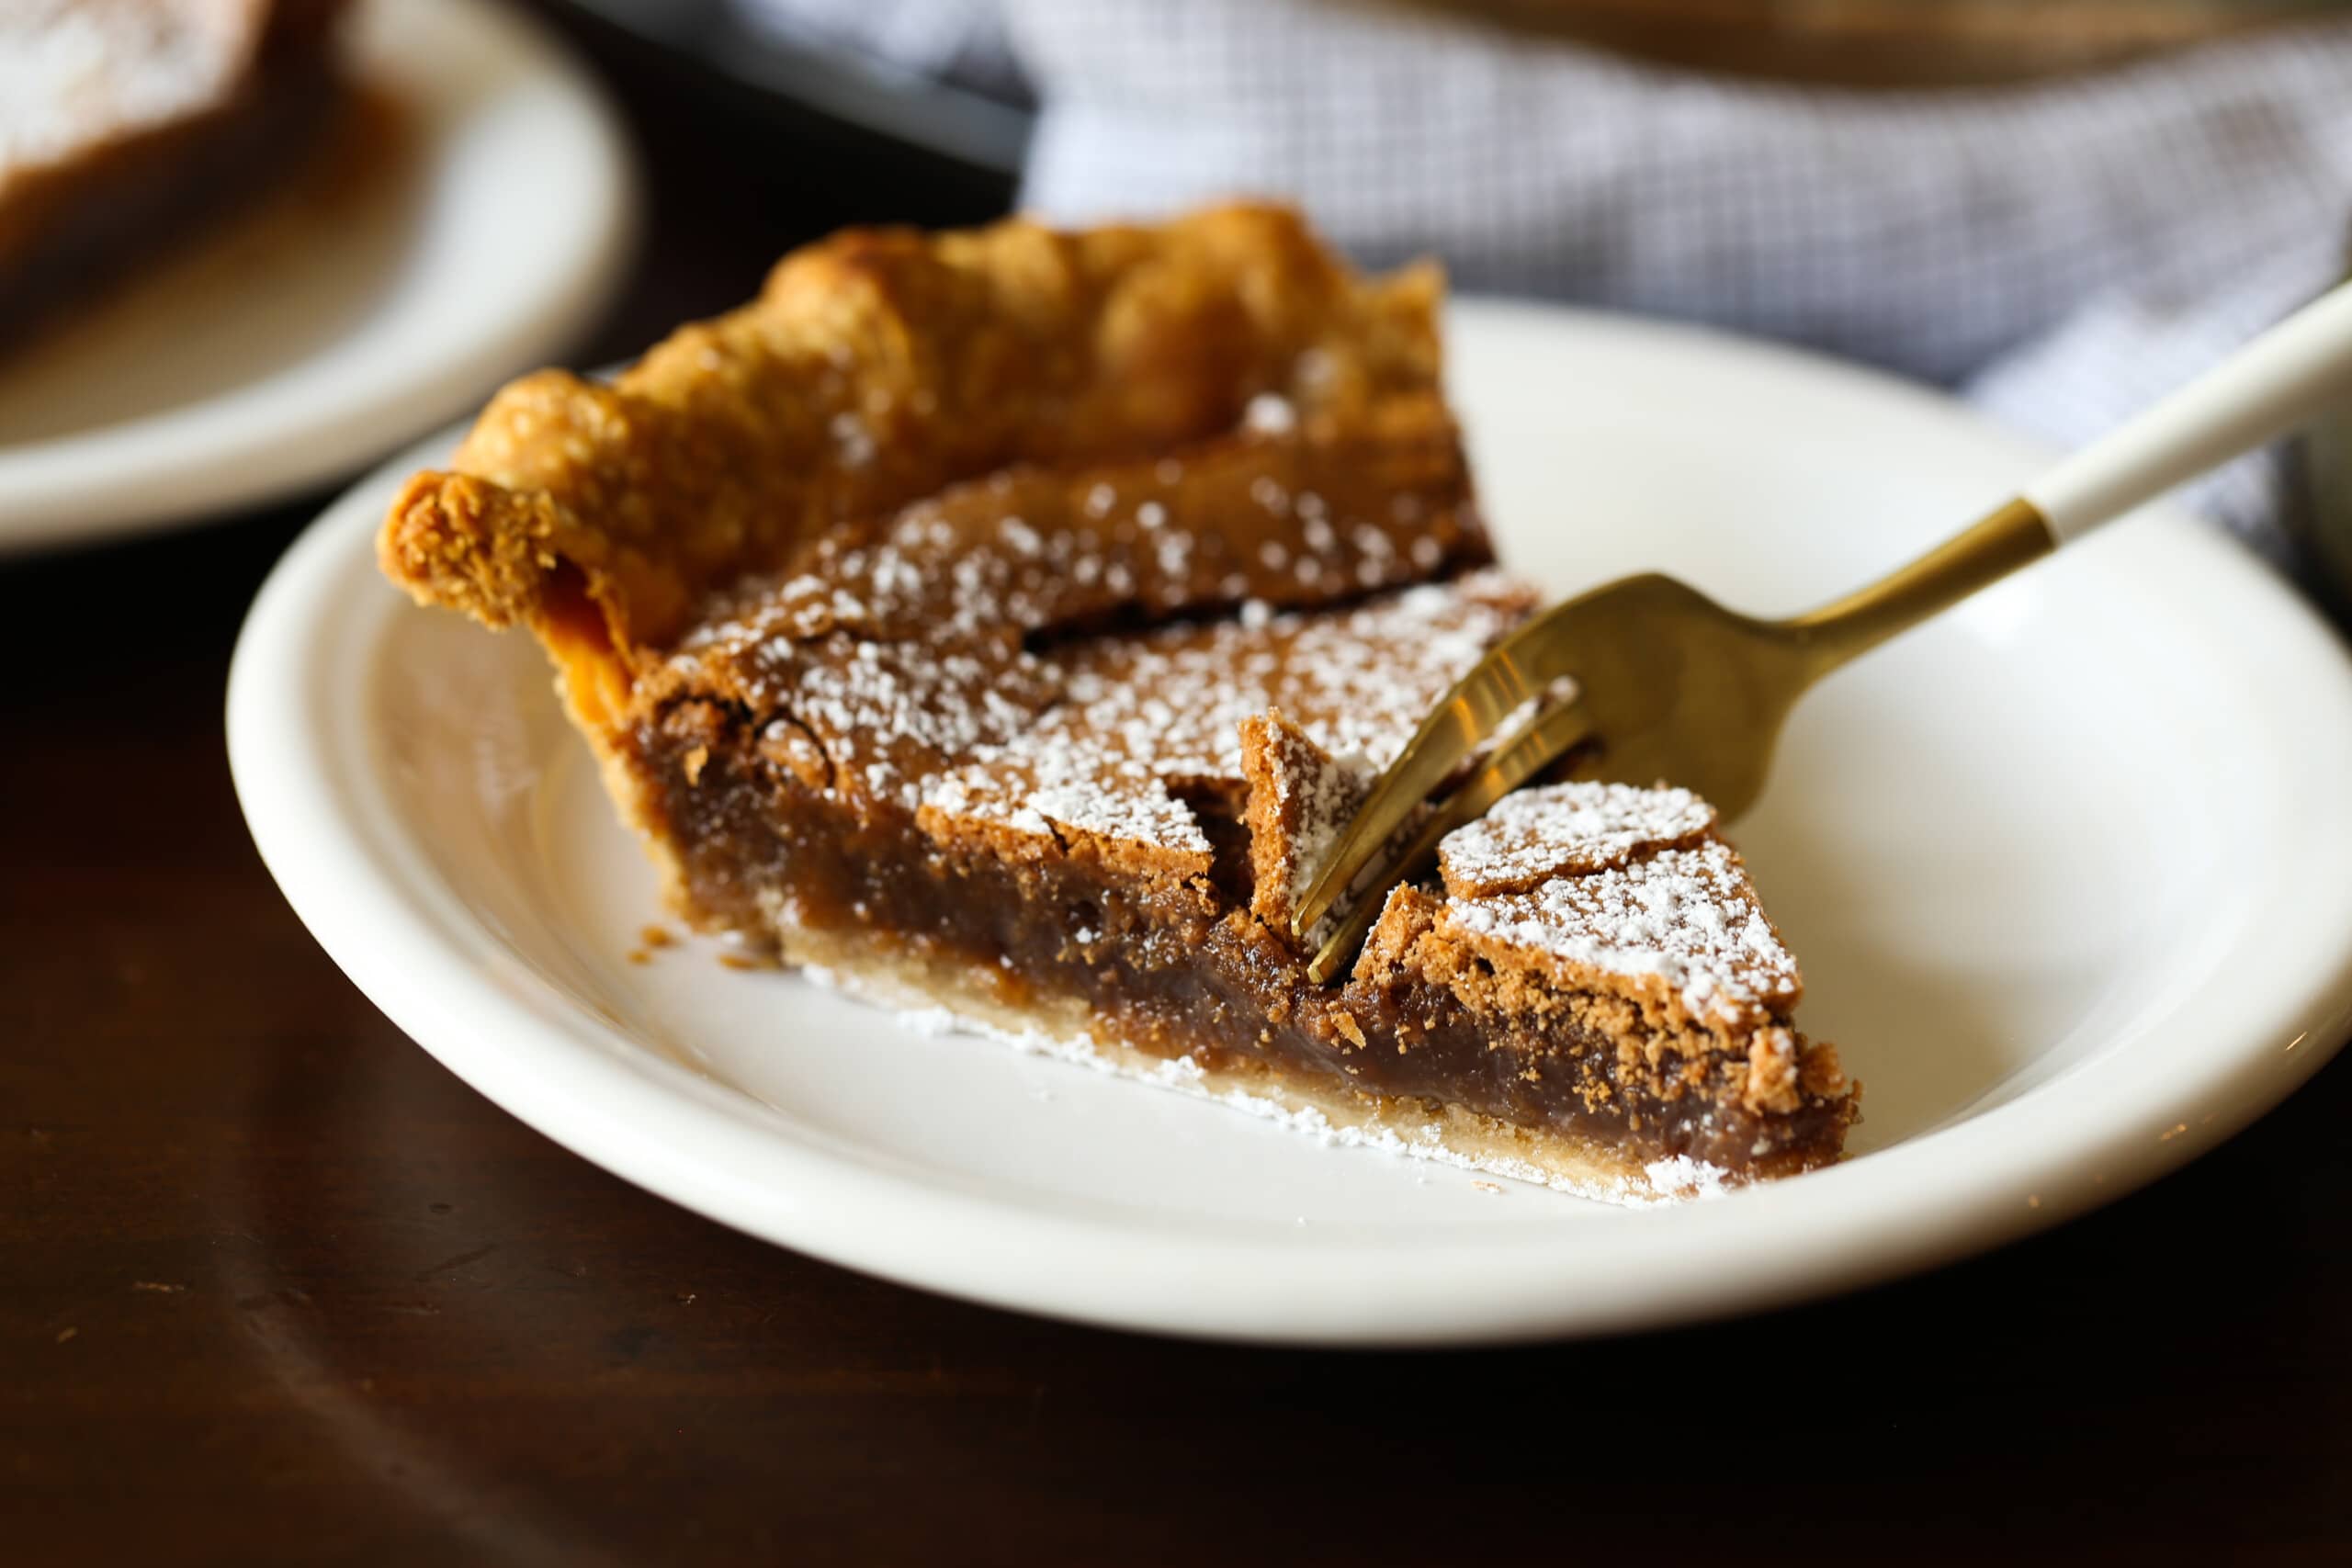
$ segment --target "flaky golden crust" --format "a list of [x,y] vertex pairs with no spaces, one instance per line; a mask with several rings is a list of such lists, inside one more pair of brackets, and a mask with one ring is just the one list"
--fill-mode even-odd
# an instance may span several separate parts
[[1307,438],[1452,440],[1438,385],[1437,274],[1428,267],[1366,281],[1324,250],[1292,212],[1235,206],[1147,226],[1061,234],[1023,220],[936,237],[901,230],[852,231],[786,257],[751,306],[679,332],[607,387],[548,370],[515,381],[493,400],[446,471],[416,475],[391,507],[379,541],[384,570],[419,599],[460,609],[491,626],[595,623],[620,669],[633,671],[683,632],[703,597],[749,573],[781,570],[817,538],[1005,468],[1110,463],[1169,451],[1234,428],[1255,396],[1275,393]]

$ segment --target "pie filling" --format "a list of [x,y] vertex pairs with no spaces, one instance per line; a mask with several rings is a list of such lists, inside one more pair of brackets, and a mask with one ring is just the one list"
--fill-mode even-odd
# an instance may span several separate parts
[[1643,1168],[1680,1156],[1741,1179],[1792,1174],[1833,1159],[1853,1110],[1848,1095],[1808,1093],[1788,1112],[1746,1107],[1749,1056],[1701,1027],[1661,1025],[1613,995],[1562,990],[1542,1012],[1480,1008],[1419,964],[1368,965],[1340,987],[1310,982],[1300,953],[1248,909],[1247,865],[1231,853],[1209,881],[1138,881],[1080,852],[1011,860],[980,844],[941,841],[893,807],[861,812],[810,787],[763,754],[743,721],[710,705],[684,702],[649,720],[631,735],[631,760],[650,783],[654,817],[681,845],[691,908],[777,952],[793,952],[797,932],[853,937],[877,954],[904,953],[922,974],[952,973],[960,991],[1019,1014],[1058,998],[1081,1003],[1102,1038],[1227,1075],[1271,1070],[1331,1094],[1379,1096],[1433,1116],[1448,1102],[1510,1125],[1550,1134],[1611,1155],[1601,1165]]
[[960,235],[855,231],[786,258],[753,306],[683,331],[607,387],[546,371],[502,391],[445,473],[418,474],[394,504],[380,541],[386,571],[420,599],[532,631],[555,657],[569,705],[689,921],[987,1023],[1080,1038],[1112,1064],[1484,1168],[1632,1200],[1796,1172],[1836,1160],[1858,1100],[1832,1050],[1794,1032],[1799,975],[1707,807],[1681,791],[1582,784],[1528,790],[1443,841],[1437,875],[1394,890],[1344,984],[1313,985],[1289,917],[1322,852],[1433,703],[1534,607],[1534,594],[1495,570],[1440,382],[1433,274],[1363,279],[1320,248],[1292,214],[1238,207],[1143,227],[1059,235],[1020,222]]

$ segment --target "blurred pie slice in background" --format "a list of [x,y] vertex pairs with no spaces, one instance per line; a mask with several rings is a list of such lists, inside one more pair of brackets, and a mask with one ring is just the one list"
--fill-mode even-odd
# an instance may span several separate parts
[[74,299],[155,257],[303,163],[345,92],[334,67],[332,32],[345,0],[6,0],[0,4],[0,348]]

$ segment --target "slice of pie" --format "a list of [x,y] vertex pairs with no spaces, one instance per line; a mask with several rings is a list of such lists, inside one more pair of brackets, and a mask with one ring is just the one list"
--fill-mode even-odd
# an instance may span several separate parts
[[332,26],[344,0],[6,0],[0,4],[0,341],[22,332],[60,301],[138,264],[188,227],[298,164],[341,93],[332,59]]
[[1610,1197],[1638,1201],[1800,1171],[1837,1159],[1857,1098],[1830,1049],[1793,1032],[1798,975],[1706,807],[1685,793],[1579,784],[1527,792],[1448,840],[1437,878],[1396,890],[1345,984],[1313,985],[1287,916],[1317,854],[1431,703],[1534,603],[1493,566],[1439,380],[1436,274],[1353,275],[1285,211],[1235,207],[1155,226],[1057,234],[1021,221],[968,233],[849,232],[786,259],[753,305],[677,333],[609,387],[545,371],[502,391],[445,471],[415,475],[391,509],[380,541],[385,570],[420,599],[532,631],[553,653],[568,704],[684,919],[890,1001],[937,1008],[1317,1130]]

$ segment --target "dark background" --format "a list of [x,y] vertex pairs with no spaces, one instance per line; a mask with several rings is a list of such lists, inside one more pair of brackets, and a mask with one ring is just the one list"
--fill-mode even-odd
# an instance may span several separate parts
[[[233,633],[264,574],[322,497],[200,531],[0,569],[0,1562],[2352,1562],[2352,1266],[2344,1239],[2352,1067],[2338,1061],[2278,1113],[2186,1172],[2058,1232],[1920,1280],[1725,1326],[1508,1353],[1376,1356],[1203,1348],[1079,1330],[933,1299],[752,1242],[628,1188],[490,1107],[390,1027],[320,953],[267,880],[239,818],[223,759],[220,709]],[[620,306],[579,362],[601,363],[747,296],[775,254],[844,220],[986,217],[1007,194],[983,176],[927,175],[853,141],[780,141],[777,124],[582,24],[569,24],[613,77],[645,150],[651,240]]]

